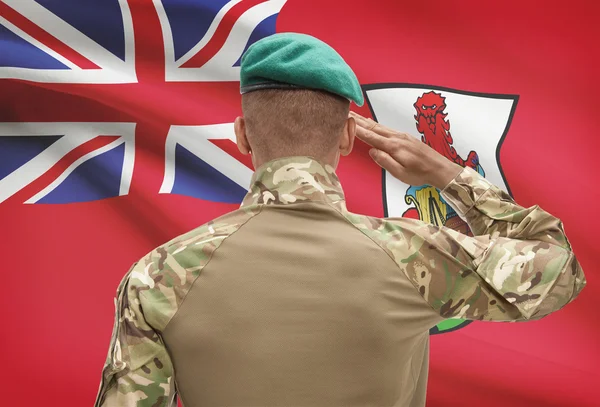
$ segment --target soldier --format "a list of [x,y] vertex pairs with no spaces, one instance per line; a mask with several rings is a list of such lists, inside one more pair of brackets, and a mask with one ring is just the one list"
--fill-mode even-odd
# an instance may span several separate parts
[[[362,91],[352,70],[332,48],[311,36],[290,33],[273,35],[252,45],[243,56],[241,68],[242,117],[235,119],[235,131],[240,151],[251,155],[255,170],[250,188],[239,209],[211,221],[159,247],[134,264],[117,289],[115,326],[95,406],[176,406],[177,394],[185,406],[425,406],[430,328],[449,317],[485,321],[524,321],[542,318],[571,302],[585,286],[585,277],[565,235],[560,220],[536,206],[523,208],[472,169],[458,166],[413,137],[391,130],[349,111],[350,101],[363,105]],[[343,191],[335,171],[340,155],[350,154],[356,136],[373,147],[371,154],[375,162],[399,179],[411,185],[429,184],[440,189],[443,197],[471,227],[474,237],[409,218],[381,219],[348,212]]]

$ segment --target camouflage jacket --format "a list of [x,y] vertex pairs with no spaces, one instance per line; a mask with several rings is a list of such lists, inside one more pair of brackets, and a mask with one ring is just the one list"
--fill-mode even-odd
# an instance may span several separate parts
[[439,319],[458,318],[486,321],[523,321],[541,318],[563,307],[577,296],[586,283],[581,267],[575,258],[560,221],[537,206],[522,208],[507,194],[469,168],[465,168],[441,193],[444,198],[469,225],[474,235],[470,237],[445,227],[439,227],[409,218],[377,218],[352,213],[347,210],[341,185],[332,167],[322,164],[310,157],[289,157],[265,163],[253,175],[251,187],[239,209],[207,223],[155,249],[133,265],[117,288],[114,328],[95,406],[176,406],[176,389],[173,362],[162,335],[195,282],[202,285],[202,273],[224,241],[254,218],[260,219],[264,207],[270,205],[287,205],[310,201],[325,202],[392,259],[399,274],[409,281],[429,308]]

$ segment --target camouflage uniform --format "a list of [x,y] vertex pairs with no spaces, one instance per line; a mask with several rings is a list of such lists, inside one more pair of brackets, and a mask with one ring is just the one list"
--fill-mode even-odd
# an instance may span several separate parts
[[177,392],[186,407],[210,405],[245,406],[293,405],[298,406],[364,406],[368,405],[425,406],[429,340],[428,329],[450,317],[487,321],[521,321],[538,319],[562,308],[579,294],[586,282],[559,220],[537,206],[522,208],[511,197],[467,167],[441,192],[445,200],[469,223],[475,237],[407,218],[380,219],[348,212],[341,185],[333,169],[310,157],[288,157],[265,163],[255,172],[250,189],[240,208],[178,237],[156,249],[134,264],[117,289],[114,330],[95,406],[175,406]]

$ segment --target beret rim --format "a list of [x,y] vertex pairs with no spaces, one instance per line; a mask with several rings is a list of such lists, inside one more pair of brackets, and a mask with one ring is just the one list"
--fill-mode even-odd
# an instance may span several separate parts
[[243,94],[258,90],[269,89],[304,89],[305,87],[300,86],[289,83],[278,82],[274,81],[266,81],[268,82],[263,82],[252,84],[245,85],[240,88],[240,93]]
[[242,86],[240,90],[240,94],[245,94],[254,91],[269,89],[278,89],[282,90],[289,89],[295,89],[299,90],[303,89],[310,90],[319,91],[342,97],[346,99],[350,102],[358,103],[351,99],[346,96],[321,88],[313,88],[305,86],[301,86],[289,83],[278,82],[274,81],[269,81],[248,85]]

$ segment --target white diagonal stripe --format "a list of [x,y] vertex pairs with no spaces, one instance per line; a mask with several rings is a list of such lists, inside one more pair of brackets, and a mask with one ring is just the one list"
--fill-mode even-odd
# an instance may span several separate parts
[[225,43],[215,56],[208,61],[202,68],[208,71],[222,69],[223,66],[232,67],[239,58],[247,44],[251,34],[260,23],[269,17],[278,13],[286,2],[286,0],[273,0],[261,3],[247,10],[235,23]]
[[4,201],[17,192],[52,168],[58,161],[68,153],[83,143],[94,138],[95,134],[85,133],[81,133],[75,136],[64,136],[58,140],[38,155],[8,175],[0,181],[0,203]]
[[250,169],[209,141],[211,139],[227,139],[234,140],[233,123],[220,124],[201,126],[172,126],[168,134],[165,155],[165,174],[159,193],[171,193],[173,189],[175,178],[175,158],[176,146],[179,144],[224,175],[245,189],[249,187],[251,179],[252,173]]
[[[76,65],[37,40],[14,25],[7,20],[0,16],[0,25],[4,26],[15,34],[22,38],[26,41],[32,44],[68,67],[75,70],[80,70],[80,68]],[[13,68],[7,67],[0,67],[0,79],[2,76],[2,72]]]
[[103,69],[111,70],[115,73],[120,72],[125,70],[126,66],[124,62],[107,50],[63,20],[33,0],[2,0],[8,5],[68,46]]
[[[128,194],[133,168],[135,123],[117,123],[101,122],[97,123],[83,122],[37,122],[33,123],[19,122],[12,123],[0,123],[0,137],[5,136],[51,136],[62,135],[62,137],[35,157],[0,180],[0,203],[19,191],[49,170],[68,153],[86,142],[100,135],[115,135],[120,137],[108,145],[89,153],[79,159],[59,176],[61,181],[78,166],[85,161],[124,142],[125,146],[125,154],[121,178],[120,195]],[[36,202],[56,187],[60,182],[55,180],[52,184],[32,198],[26,203]]]
[[28,204],[36,203],[53,191],[78,167],[85,162],[97,156],[115,148],[124,143],[124,139],[120,138],[102,147],[92,151],[84,155],[76,160],[51,183],[42,190],[26,201],[24,202]]
[[212,38],[222,20],[225,15],[232,7],[241,2],[241,0],[232,0],[222,7],[217,14],[209,27],[207,31],[200,41],[177,61],[176,60],[176,65],[179,67],[191,59],[195,55],[203,48],[204,48]]
[[[166,69],[166,79],[169,81],[239,81],[239,76],[240,68],[233,66],[242,53],[254,29],[263,21],[273,15],[278,13],[286,2],[286,0],[271,0],[254,6],[245,12],[235,23],[227,39],[224,44],[214,57],[200,68],[177,68],[171,65],[167,64]],[[187,54],[178,61],[176,65],[180,66],[197,53],[197,51],[192,55]],[[203,46],[210,40],[208,32],[199,44]]]

